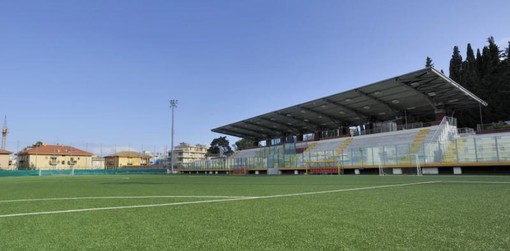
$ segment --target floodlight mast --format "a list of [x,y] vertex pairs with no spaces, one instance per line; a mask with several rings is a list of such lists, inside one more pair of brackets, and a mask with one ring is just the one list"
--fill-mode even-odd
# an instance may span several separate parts
[[174,172],[174,110],[177,106],[178,100],[174,99],[170,100],[170,106],[172,110],[172,115],[171,134],[171,166],[170,173],[173,174]]

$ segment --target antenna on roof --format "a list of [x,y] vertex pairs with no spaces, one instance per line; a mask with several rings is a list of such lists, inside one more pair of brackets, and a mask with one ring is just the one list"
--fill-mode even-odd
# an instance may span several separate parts
[[6,148],[6,143],[8,131],[7,124],[7,119],[5,114],[4,119],[4,121],[2,129],[2,136],[1,149],[5,150]]

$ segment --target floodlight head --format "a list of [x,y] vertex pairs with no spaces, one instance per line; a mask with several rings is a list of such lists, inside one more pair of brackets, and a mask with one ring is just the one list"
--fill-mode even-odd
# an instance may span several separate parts
[[170,100],[170,107],[176,107],[178,102],[178,100],[174,99],[172,100]]

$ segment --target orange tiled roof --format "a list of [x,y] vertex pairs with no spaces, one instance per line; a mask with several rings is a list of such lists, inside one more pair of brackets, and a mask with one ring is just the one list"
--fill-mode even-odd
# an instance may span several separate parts
[[71,156],[91,156],[94,154],[79,149],[71,146],[57,145],[45,145],[41,146],[27,149],[24,150],[19,152],[18,155],[50,155]]
[[12,152],[1,149],[0,150],[0,154],[11,154]]

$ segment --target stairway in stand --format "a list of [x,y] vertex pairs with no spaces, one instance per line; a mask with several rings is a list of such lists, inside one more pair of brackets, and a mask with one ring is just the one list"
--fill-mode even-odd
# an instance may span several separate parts
[[443,162],[458,162],[457,158],[457,154],[458,149],[462,149],[464,146],[464,141],[462,140],[455,140],[451,142],[450,143],[446,151],[445,152],[443,159]]
[[426,138],[430,132],[430,128],[420,129],[419,131],[414,139],[412,144],[408,153],[406,156],[402,157],[400,163],[403,164],[409,164],[411,159],[410,157],[411,155],[415,155],[422,146]]
[[316,147],[318,143],[316,142],[314,142],[310,144],[304,152],[306,152],[304,153],[310,152]]
[[351,137],[343,141],[343,143],[337,148],[335,152],[336,152],[338,156],[339,155],[343,153],[347,148],[353,140],[353,138]]

